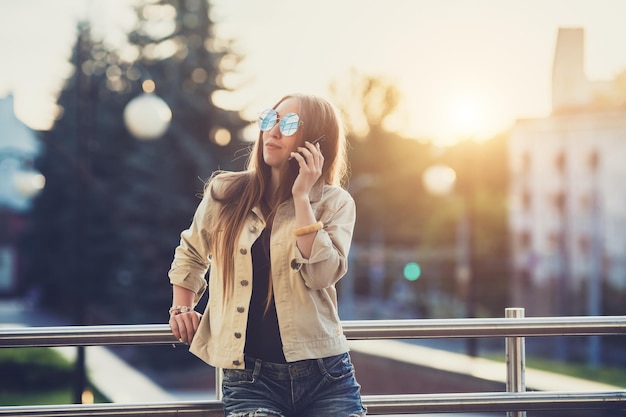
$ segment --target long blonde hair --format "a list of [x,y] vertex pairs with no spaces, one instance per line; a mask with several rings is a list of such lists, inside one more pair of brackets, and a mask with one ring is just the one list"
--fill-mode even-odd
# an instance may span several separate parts
[[[291,190],[299,169],[297,164],[287,164],[281,174],[280,184],[275,193],[268,193],[271,182],[271,167],[264,162],[262,132],[252,147],[245,171],[237,173],[222,173],[226,183],[217,191],[210,187],[210,180],[205,190],[210,190],[212,198],[221,204],[210,234],[213,235],[211,251],[214,259],[220,260],[214,264],[222,269],[224,280],[223,300],[230,295],[234,287],[234,252],[237,240],[247,216],[254,207],[259,207],[265,218],[267,227],[271,228],[275,211],[281,203],[291,198]],[[274,109],[286,99],[295,98],[300,104],[300,119],[304,122],[297,134],[298,147],[304,143],[323,135],[327,138],[319,145],[324,157],[324,164],[322,170],[322,178],[327,185],[342,186],[347,174],[346,150],[347,146],[342,119],[333,105],[324,99],[315,96],[299,94],[283,96],[273,107]],[[272,291],[271,268],[270,269],[270,285],[268,293],[267,307],[271,299]]]

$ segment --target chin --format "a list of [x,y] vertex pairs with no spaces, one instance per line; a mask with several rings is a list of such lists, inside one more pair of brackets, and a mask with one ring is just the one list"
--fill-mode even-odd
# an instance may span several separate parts
[[278,168],[282,166],[285,162],[284,160],[280,160],[276,158],[270,157],[264,157],[264,163],[273,168]]

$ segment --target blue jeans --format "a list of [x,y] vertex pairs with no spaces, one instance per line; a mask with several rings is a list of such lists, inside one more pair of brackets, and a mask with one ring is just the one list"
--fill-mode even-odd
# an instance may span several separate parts
[[245,358],[246,369],[225,369],[222,387],[225,417],[241,417],[248,416],[261,417],[272,415],[283,417],[342,417],[365,416],[365,409],[361,403],[360,386],[354,377],[354,368],[347,353],[320,359],[305,360],[287,364],[275,364],[248,357]]

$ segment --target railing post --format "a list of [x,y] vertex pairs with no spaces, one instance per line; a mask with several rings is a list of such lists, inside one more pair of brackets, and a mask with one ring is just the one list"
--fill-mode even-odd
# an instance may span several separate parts
[[222,399],[222,393],[223,373],[222,368],[216,367],[215,370],[215,391],[216,399],[219,401],[223,400]]
[[[523,392],[526,390],[525,383],[525,337],[506,337],[506,354],[507,376],[507,392]],[[525,314],[524,308],[505,308],[505,317],[514,319],[519,318],[524,318]],[[526,411],[508,411],[506,417],[526,417]]]

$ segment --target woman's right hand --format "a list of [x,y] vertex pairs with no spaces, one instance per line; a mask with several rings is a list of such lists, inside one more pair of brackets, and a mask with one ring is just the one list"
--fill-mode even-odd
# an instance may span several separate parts
[[180,312],[171,314],[169,321],[170,328],[174,336],[181,342],[186,344],[190,344],[195,334],[198,329],[200,320],[202,316],[201,314],[195,311],[190,311],[184,313]]

